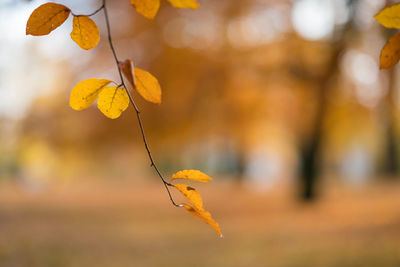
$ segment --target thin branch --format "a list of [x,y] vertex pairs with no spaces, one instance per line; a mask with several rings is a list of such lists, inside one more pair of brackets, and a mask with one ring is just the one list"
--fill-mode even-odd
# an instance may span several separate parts
[[87,16],[89,17],[94,15],[101,11],[104,7],[104,2],[98,9],[91,13],[86,15],[84,14],[76,14],[72,12],[71,12],[73,16]]
[[[104,10],[105,19],[107,31],[108,41],[113,54],[114,59],[117,66],[119,75],[121,80],[120,86],[124,87],[128,95],[130,102],[135,110],[140,128],[141,133],[143,140],[144,145],[151,163],[151,167],[153,167],[162,181],[166,189],[172,204],[177,207],[183,206],[176,204],[174,200],[168,187],[173,185],[167,182],[159,170],[152,157],[146,137],[142,121],[140,114],[140,111],[137,106],[130,92],[125,84],[122,73],[121,67],[119,65],[119,61],[115,49],[113,45],[110,26],[110,22],[107,8],[106,4],[106,0],[102,0],[102,6],[103,7],[99,8]],[[94,14],[98,12],[97,10]],[[135,87],[135,84],[132,85]]]

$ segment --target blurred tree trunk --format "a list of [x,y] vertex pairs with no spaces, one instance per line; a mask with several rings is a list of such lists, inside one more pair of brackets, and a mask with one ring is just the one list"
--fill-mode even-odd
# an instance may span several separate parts
[[317,78],[317,82],[319,89],[317,92],[317,100],[316,117],[310,137],[300,148],[300,178],[301,184],[300,188],[301,192],[301,198],[306,201],[314,200],[316,193],[316,182],[320,172],[319,163],[320,156],[318,157],[323,140],[323,125],[326,115],[326,109],[328,102],[329,93],[332,82],[337,77],[340,63],[340,57],[345,49],[347,36],[351,36],[353,28],[354,11],[357,7],[357,0],[350,0],[348,4],[350,9],[349,16],[349,21],[344,25],[342,29],[335,33],[338,35],[333,39],[338,40],[332,44],[332,53],[330,62],[324,74]]
[[383,114],[386,118],[386,141],[385,162],[383,168],[384,173],[391,178],[395,178],[399,173],[398,158],[399,160],[398,149],[398,144],[396,140],[397,132],[396,133],[395,121],[396,123],[395,114],[396,110],[394,97],[395,99],[395,71],[393,66],[389,73],[389,81],[388,90],[384,105],[384,110]]

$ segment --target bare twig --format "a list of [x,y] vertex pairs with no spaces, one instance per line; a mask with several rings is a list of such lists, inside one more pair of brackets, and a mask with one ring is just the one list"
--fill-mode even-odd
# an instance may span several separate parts
[[[140,114],[140,111],[137,106],[130,92],[125,84],[122,73],[121,67],[119,65],[119,61],[115,49],[113,45],[110,26],[110,22],[107,9],[106,0],[102,0],[102,5],[99,9],[92,13],[92,15],[96,14],[99,10],[103,9],[104,11],[105,19],[107,30],[108,41],[113,54],[114,59],[117,66],[119,75],[121,80],[120,86],[124,87],[128,95],[130,102],[135,110],[141,133],[143,140],[144,145],[151,163],[150,167],[153,167],[162,181],[166,189],[172,204],[177,207],[183,206],[176,204],[172,197],[171,193],[168,187],[173,185],[165,180],[165,179],[159,170],[152,157],[146,137],[142,121]],[[132,85],[135,87],[135,84]]]

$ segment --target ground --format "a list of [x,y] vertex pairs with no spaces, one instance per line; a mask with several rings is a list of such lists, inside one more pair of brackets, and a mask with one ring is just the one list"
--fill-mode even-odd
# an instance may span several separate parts
[[224,235],[223,240],[205,224],[183,210],[172,207],[160,183],[91,181],[51,187],[39,192],[29,192],[14,184],[0,183],[0,266],[221,266],[400,266],[400,183],[381,183],[360,187],[347,187],[339,185],[325,185],[320,198],[313,204],[298,202],[289,186],[279,188],[263,193],[254,193],[241,185],[224,182],[197,186],[204,199],[206,207],[220,224]]

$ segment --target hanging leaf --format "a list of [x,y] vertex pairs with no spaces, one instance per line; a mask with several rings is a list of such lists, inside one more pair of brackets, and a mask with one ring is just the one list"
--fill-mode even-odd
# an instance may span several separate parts
[[111,87],[106,87],[100,92],[99,97],[97,104],[98,108],[103,114],[109,118],[114,119],[119,117],[124,110],[128,107],[129,103],[129,98],[124,88],[121,88],[113,86]]
[[383,48],[380,55],[380,68],[383,69],[387,69],[395,65],[400,59],[400,33],[397,33],[390,38]]
[[73,29],[70,35],[72,40],[76,43],[83,49],[88,50],[94,48],[98,44],[100,39],[99,30],[95,22],[87,16],[74,16],[73,21]]
[[93,78],[86,80],[82,81],[75,85],[71,92],[70,99],[70,105],[73,109],[78,110],[83,110],[89,107],[97,98],[100,92],[105,86],[112,81],[105,79],[99,79]]
[[146,100],[153,103],[160,104],[161,102],[161,94],[162,96],[161,88],[158,82],[158,81],[153,75],[146,71],[142,70],[138,68],[134,68],[135,85],[136,89],[141,96]]
[[40,6],[33,11],[28,20],[26,28],[26,35],[30,35],[37,36],[46,35],[61,25],[68,17],[71,12],[69,8],[63,5],[54,3],[47,3]]
[[174,187],[178,189],[189,201],[193,206],[191,206],[187,204],[183,204],[187,212],[203,220],[207,223],[218,232],[218,233],[222,238],[222,234],[219,227],[218,223],[215,222],[212,218],[210,213],[204,209],[201,196],[200,195],[194,188],[184,184],[174,184]]
[[204,209],[201,196],[200,195],[196,190],[196,189],[190,186],[183,184],[174,184],[174,187],[178,189],[189,201],[194,207],[196,210],[200,211],[204,211]]
[[137,12],[141,14],[145,17],[149,19],[153,19],[156,15],[160,6],[160,0],[130,0],[131,5],[135,6]]
[[400,3],[385,8],[383,9],[377,14],[374,17],[379,23],[388,28],[395,28],[400,29]]
[[178,8],[188,8],[195,9],[199,8],[199,4],[195,1],[197,0],[168,0],[173,7]]
[[187,179],[205,183],[212,180],[212,178],[198,170],[182,170],[172,175],[172,179]]
[[221,231],[218,223],[214,221],[211,215],[208,211],[199,211],[195,210],[192,206],[189,205],[184,203],[183,205],[187,212],[191,214],[196,217],[200,218],[201,219],[211,226],[220,236],[221,237],[223,237],[223,235]]
[[133,86],[134,86],[133,73],[133,69],[134,69],[132,60],[126,59],[125,61],[121,62],[118,63],[119,67],[120,67],[124,75],[128,80],[131,84]]

